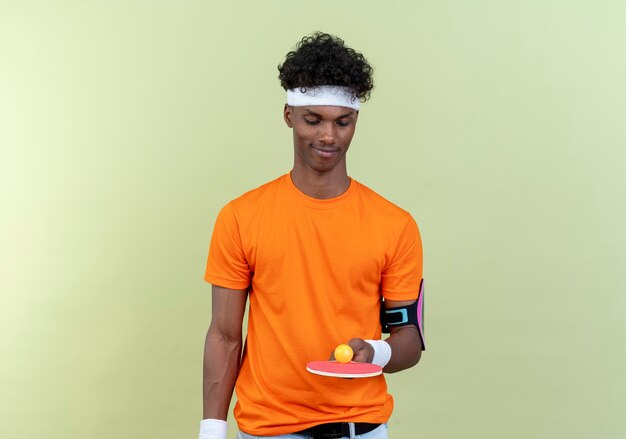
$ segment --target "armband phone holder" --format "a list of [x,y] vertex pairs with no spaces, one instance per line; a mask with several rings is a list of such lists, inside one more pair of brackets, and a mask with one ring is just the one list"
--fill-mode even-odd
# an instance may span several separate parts
[[419,294],[417,300],[410,305],[389,309],[385,309],[384,300],[381,303],[380,318],[383,333],[390,333],[391,328],[412,325],[416,326],[422,342],[422,350],[425,350],[424,327],[424,284],[423,279],[420,283]]

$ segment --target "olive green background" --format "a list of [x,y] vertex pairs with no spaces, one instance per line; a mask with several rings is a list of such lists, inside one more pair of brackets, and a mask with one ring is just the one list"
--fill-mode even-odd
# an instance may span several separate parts
[[210,288],[202,278],[213,222],[220,207],[231,199],[290,170],[292,160],[291,134],[281,119],[285,95],[278,82],[276,66],[302,36],[318,29],[336,34],[366,55],[375,68],[376,91],[363,107],[348,159],[350,175],[411,212],[422,230],[425,257],[427,350],[416,368],[388,377],[397,405],[389,426],[392,438],[622,438],[626,433],[623,411],[626,403],[624,267],[626,70],[626,5],[620,1],[368,1],[316,2],[90,1],[18,2],[0,0],[0,356],[0,436],[4,438],[197,438],[201,409],[202,348],[210,317]]

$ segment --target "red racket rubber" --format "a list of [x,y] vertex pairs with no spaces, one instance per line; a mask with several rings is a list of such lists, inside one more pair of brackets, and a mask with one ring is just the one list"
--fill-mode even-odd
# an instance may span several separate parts
[[374,364],[357,362],[341,363],[334,361],[314,361],[307,364],[307,371],[311,373],[324,376],[344,378],[364,378],[373,377],[382,374],[382,367]]

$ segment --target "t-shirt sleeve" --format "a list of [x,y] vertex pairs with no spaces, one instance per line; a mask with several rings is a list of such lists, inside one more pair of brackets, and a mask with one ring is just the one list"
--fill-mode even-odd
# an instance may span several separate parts
[[245,289],[250,285],[251,271],[243,250],[239,226],[233,206],[229,202],[220,212],[216,220],[211,241],[204,279],[211,284],[232,289]]
[[421,237],[415,220],[409,215],[407,222],[399,235],[397,240],[394,244],[389,262],[383,270],[381,284],[381,291],[384,298],[391,300],[410,300],[417,299],[419,295],[420,285],[422,278],[422,271],[423,261]]

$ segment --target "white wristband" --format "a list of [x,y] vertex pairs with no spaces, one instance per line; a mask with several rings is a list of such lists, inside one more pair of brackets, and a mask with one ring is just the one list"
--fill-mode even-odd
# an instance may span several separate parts
[[200,424],[200,428],[199,439],[226,439],[227,435],[227,422],[222,420],[214,419],[203,419]]
[[390,360],[392,354],[391,347],[386,341],[382,340],[363,340],[372,346],[374,350],[374,355],[372,363],[380,366],[384,368]]

